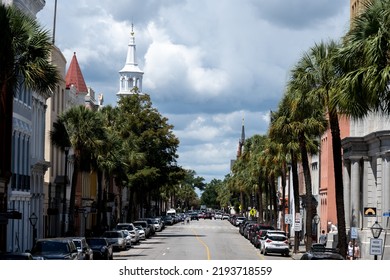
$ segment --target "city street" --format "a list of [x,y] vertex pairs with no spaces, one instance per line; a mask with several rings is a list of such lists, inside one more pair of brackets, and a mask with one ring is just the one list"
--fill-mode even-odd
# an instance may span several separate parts
[[291,258],[278,255],[270,255],[264,256],[246,239],[240,234],[238,229],[225,220],[201,220],[197,221],[192,221],[188,224],[183,224],[179,223],[168,227],[151,238],[141,242],[140,244],[133,245],[131,249],[124,251],[114,253],[114,260],[126,259],[143,260],[274,260],[291,260]]

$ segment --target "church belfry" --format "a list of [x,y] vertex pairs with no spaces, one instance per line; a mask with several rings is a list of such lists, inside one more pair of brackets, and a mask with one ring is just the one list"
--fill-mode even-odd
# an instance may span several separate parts
[[133,29],[133,25],[132,25],[126,60],[125,66],[119,71],[120,76],[119,87],[119,91],[116,96],[120,96],[132,94],[135,92],[142,93],[142,84],[143,72],[138,66],[136,59],[136,49],[135,38]]

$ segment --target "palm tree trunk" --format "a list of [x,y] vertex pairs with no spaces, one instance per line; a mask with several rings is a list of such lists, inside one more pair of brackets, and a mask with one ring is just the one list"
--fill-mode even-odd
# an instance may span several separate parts
[[263,203],[263,190],[262,185],[263,185],[259,176],[258,181],[258,187],[259,205],[258,209],[259,213],[259,223],[263,223],[264,221]]
[[304,174],[306,197],[305,195],[306,213],[306,224],[305,222],[306,230],[306,236],[307,240],[306,245],[306,251],[310,250],[312,243],[312,219],[313,215],[312,198],[312,184],[311,179],[310,168],[308,158],[308,154],[306,146],[306,142],[304,139],[305,136],[302,134],[299,138],[300,148],[301,154],[302,166]]
[[282,230],[286,230],[285,223],[285,205],[286,207],[285,201],[286,189],[286,185],[287,167],[286,162],[283,162],[282,169],[282,174],[281,178],[282,182],[282,196],[281,219],[281,224],[282,224],[281,228]]
[[344,199],[343,178],[342,169],[341,138],[340,133],[339,122],[337,113],[331,112],[329,114],[329,120],[332,137],[332,142],[333,158],[334,168],[335,188],[336,204],[337,216],[338,238],[338,247],[342,256],[346,257],[347,253],[347,246],[346,225],[345,218]]
[[97,221],[99,228],[99,233],[102,229],[101,230],[102,221],[102,212],[103,204],[102,200],[103,194],[103,185],[102,187],[103,181],[103,175],[101,171],[99,169],[97,172],[97,185],[98,189],[97,196]]
[[69,224],[67,236],[73,236],[75,232],[74,233],[75,227],[74,221],[75,209],[75,204],[76,188],[78,183],[79,167],[78,161],[76,157],[74,163],[74,168],[72,176],[71,187],[70,198],[69,205],[68,224]]
[[[292,176],[293,189],[294,205],[294,210],[295,214],[300,213],[299,192],[299,181],[297,165],[297,157],[294,151],[290,151],[292,160],[291,162]],[[295,231],[294,240],[294,253],[298,252],[299,248],[299,244],[300,240],[299,235],[299,231]]]

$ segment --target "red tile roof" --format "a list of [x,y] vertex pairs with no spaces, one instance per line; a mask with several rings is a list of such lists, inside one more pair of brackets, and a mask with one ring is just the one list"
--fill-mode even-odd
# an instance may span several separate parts
[[73,84],[76,88],[79,94],[80,93],[87,93],[88,91],[84,78],[79,65],[76,56],[76,55],[75,51],[71,61],[65,80],[66,84],[66,88],[71,88],[69,87]]

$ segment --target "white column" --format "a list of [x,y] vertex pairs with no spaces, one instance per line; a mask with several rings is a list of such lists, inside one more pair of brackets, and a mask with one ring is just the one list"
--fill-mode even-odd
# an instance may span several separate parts
[[351,161],[348,159],[344,160],[343,173],[343,178],[344,194],[343,192],[344,198],[344,207],[346,223],[346,227],[348,228],[351,222],[351,178],[350,173],[351,165]]
[[359,223],[359,219],[360,201],[359,196],[360,198],[360,168],[359,159],[351,159],[351,209],[351,214],[350,212],[351,221],[350,225],[353,226],[357,226]]
[[385,212],[389,212],[390,210],[390,154],[388,153],[385,154],[384,161],[385,165],[383,171],[384,172],[383,177],[384,182],[382,186],[382,202],[383,206],[382,211]]
[[363,165],[362,190],[362,194],[361,201],[363,205],[360,209],[359,218],[360,218],[360,222],[358,225],[359,228],[362,228],[367,227],[367,219],[363,219],[363,207],[369,205],[368,197],[369,195],[369,187],[370,189],[369,182],[370,178],[369,177],[369,169],[372,169],[370,162],[371,158],[369,157],[364,157],[363,160]]

